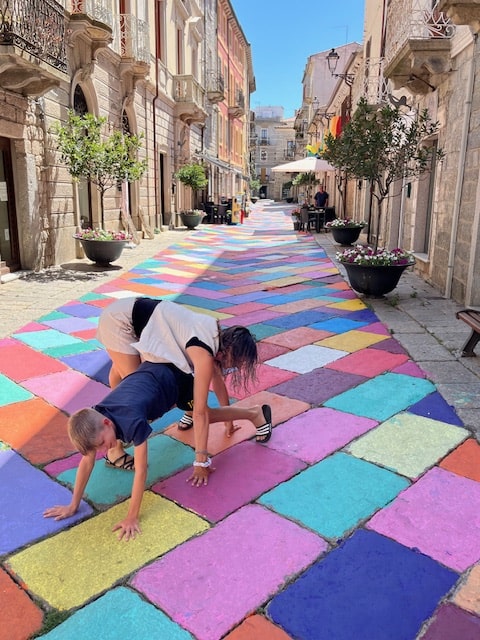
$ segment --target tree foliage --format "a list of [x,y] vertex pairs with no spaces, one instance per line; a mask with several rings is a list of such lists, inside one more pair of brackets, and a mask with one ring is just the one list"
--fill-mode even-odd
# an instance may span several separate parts
[[87,113],[80,116],[69,110],[67,122],[63,125],[57,123],[53,129],[57,136],[57,147],[60,152],[62,162],[64,162],[74,180],[86,179],[96,186],[100,194],[101,204],[101,225],[104,226],[104,196],[106,191],[120,182],[133,182],[141,178],[147,169],[147,159],[139,160],[137,154],[142,145],[143,135],[135,135],[117,130],[107,133],[107,118]]
[[412,114],[402,113],[399,108],[390,105],[376,106],[369,105],[362,97],[352,118],[345,126],[340,136],[336,138],[328,133],[322,157],[349,178],[368,180],[374,187],[372,192],[378,202],[378,210],[376,238],[378,238],[383,200],[389,196],[391,186],[398,179],[417,176],[431,168],[432,161],[443,157],[442,150],[435,151],[433,147],[424,143],[438,132],[439,123],[432,121],[427,110]]
[[208,183],[204,167],[200,164],[192,163],[183,166],[175,173],[174,177],[185,185],[189,187],[194,191],[202,189],[206,187]]

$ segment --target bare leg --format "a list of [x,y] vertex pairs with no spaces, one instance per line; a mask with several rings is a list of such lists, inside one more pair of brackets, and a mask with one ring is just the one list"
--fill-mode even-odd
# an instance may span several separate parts
[[[216,408],[208,408],[209,414],[209,422],[232,422],[235,420],[248,420],[252,422],[257,429],[264,426],[270,422],[271,418],[269,420],[270,408],[268,405],[256,405],[247,408],[234,406],[228,406]],[[268,442],[271,432],[271,425],[262,436],[257,433],[257,442]]]

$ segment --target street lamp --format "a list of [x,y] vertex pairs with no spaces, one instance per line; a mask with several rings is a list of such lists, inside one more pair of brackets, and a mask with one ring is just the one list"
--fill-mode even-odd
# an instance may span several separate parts
[[343,79],[350,88],[353,84],[355,76],[352,74],[336,73],[336,70],[338,63],[340,55],[338,54],[333,47],[330,52],[326,58],[327,60],[329,70],[332,76],[334,77]]

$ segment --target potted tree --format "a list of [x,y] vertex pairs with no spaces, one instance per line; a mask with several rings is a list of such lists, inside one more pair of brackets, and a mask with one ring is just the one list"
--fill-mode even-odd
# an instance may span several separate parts
[[373,247],[357,246],[337,253],[337,259],[344,265],[352,287],[357,291],[367,295],[380,296],[394,290],[405,268],[414,264],[414,258],[409,252],[399,248],[389,249],[378,246],[385,206],[393,184],[403,178],[417,176],[429,169],[433,161],[443,158],[443,151],[437,150],[435,157],[433,148],[422,143],[438,132],[438,123],[432,121],[427,110],[415,113],[403,114],[399,107],[386,104],[381,106],[371,106],[362,97],[353,116],[337,138],[327,135],[323,158],[351,178],[370,181],[372,195],[376,201],[376,215],[370,216],[374,223],[370,225],[374,238]]
[[87,257],[94,262],[103,266],[119,258],[126,243],[132,239],[130,234],[120,231],[105,230],[105,216],[104,199],[106,191],[122,182],[132,182],[141,178],[146,169],[147,161],[137,159],[137,153],[141,145],[141,137],[117,130],[107,132],[107,118],[87,113],[83,115],[77,115],[69,110],[67,122],[63,125],[57,124],[53,129],[57,136],[57,148],[73,179],[78,181],[83,178],[96,186],[100,197],[100,229],[78,229],[74,237],[80,241]]
[[[204,167],[202,165],[195,163],[191,163],[183,166],[174,174],[174,178],[178,180],[183,184],[188,187],[194,192],[202,189],[206,187],[208,183]],[[189,209],[179,213],[184,225],[191,229],[195,228],[201,221],[206,213],[197,209]]]

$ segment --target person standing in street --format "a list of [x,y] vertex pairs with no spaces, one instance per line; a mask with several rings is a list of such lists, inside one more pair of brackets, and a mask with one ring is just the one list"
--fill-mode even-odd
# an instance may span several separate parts
[[324,208],[328,206],[328,203],[329,195],[323,188],[323,186],[320,186],[319,189],[315,195],[314,198],[316,208]]

